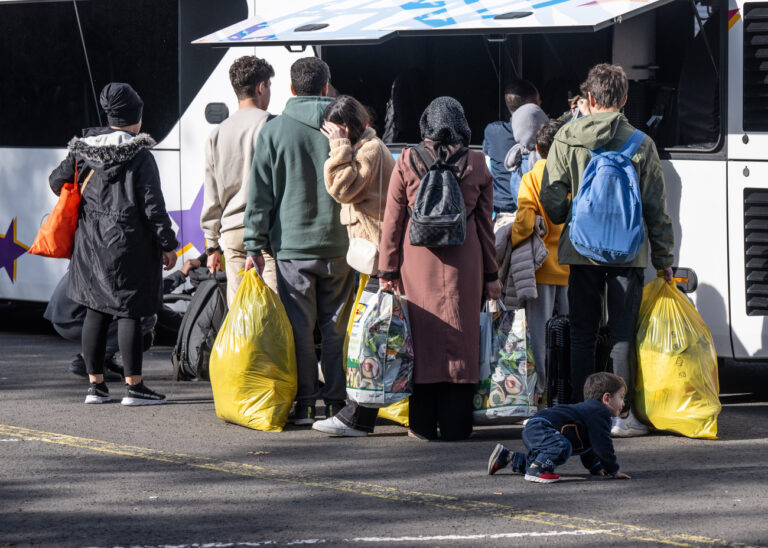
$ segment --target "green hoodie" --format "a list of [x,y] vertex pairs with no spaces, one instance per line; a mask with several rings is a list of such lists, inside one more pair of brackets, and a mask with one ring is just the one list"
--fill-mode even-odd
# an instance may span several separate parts
[[[568,224],[571,218],[571,197],[577,194],[582,175],[591,158],[590,151],[601,147],[613,151],[619,150],[635,129],[621,113],[604,112],[588,115],[566,124],[556,135],[548,155],[540,193],[540,200],[544,209],[554,224],[566,223],[558,244],[558,260],[560,264],[579,265],[595,265],[599,264],[579,254],[570,242]],[[632,162],[638,174],[640,184],[643,216],[647,231],[647,236],[636,258],[630,263],[612,266],[645,268],[648,263],[648,247],[650,242],[652,264],[657,270],[672,266],[674,238],[672,224],[667,212],[665,186],[662,168],[654,142],[647,136],[632,158]]]
[[323,259],[345,256],[348,248],[347,231],[340,221],[340,205],[331,198],[325,188],[323,167],[330,150],[328,140],[319,130],[323,122],[322,114],[332,98],[312,96],[292,97],[286,105],[283,114],[268,122],[260,132],[254,154],[244,220],[244,244],[249,256],[259,254],[261,250],[270,248],[278,260],[303,259]]

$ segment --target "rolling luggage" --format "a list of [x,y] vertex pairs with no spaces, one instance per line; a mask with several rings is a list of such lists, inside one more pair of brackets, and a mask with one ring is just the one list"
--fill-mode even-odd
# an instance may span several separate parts
[[[545,365],[547,374],[546,403],[548,407],[560,404],[566,404],[571,402],[570,361],[570,323],[568,317],[564,315],[558,315],[547,321],[546,328],[546,361]],[[610,357],[611,343],[610,329],[606,325],[601,325],[597,337],[595,356],[596,362],[594,371],[611,371]]]

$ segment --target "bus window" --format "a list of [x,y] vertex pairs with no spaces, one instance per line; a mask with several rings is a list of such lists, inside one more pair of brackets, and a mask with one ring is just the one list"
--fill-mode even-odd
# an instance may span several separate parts
[[[0,51],[14,53],[0,56],[0,121],[0,146],[61,147],[82,128],[99,124],[73,3],[35,2],[0,6]],[[104,0],[99,2],[81,2],[77,5],[97,95],[109,81],[129,82],[145,100],[144,129],[160,142],[179,119],[178,70],[178,0],[139,0],[132,2]]]
[[[697,2],[695,13],[690,3],[671,3],[669,10],[676,9],[675,14],[661,8],[657,16],[657,24],[660,28],[657,34],[656,58],[660,68],[656,78],[651,115],[658,114],[663,115],[659,125],[648,129],[656,139],[659,148],[671,151],[691,150],[712,151],[718,148],[721,142],[724,128],[720,113],[725,103],[724,75],[720,73],[722,50],[727,43],[725,34],[727,11],[724,5],[718,9],[719,1],[707,6]],[[662,17],[679,17],[678,24],[662,26]],[[677,51],[681,30],[684,42]],[[682,57],[676,56],[676,51],[682,52]]]
[[623,111],[631,123],[651,136],[661,150],[710,151],[718,148],[723,132],[720,114],[723,98],[722,79],[718,76],[726,13],[722,0],[696,3],[696,12],[689,0],[676,0],[621,23],[593,32],[534,32],[520,35],[494,36],[492,42],[482,35],[398,37],[378,45],[332,45],[320,47],[321,55],[331,67],[332,82],[339,92],[354,95],[373,110],[378,133],[389,143],[411,143],[419,140],[418,118],[428,102],[438,95],[452,95],[463,104],[472,132],[472,145],[481,145],[484,127],[490,122],[508,119],[509,115],[503,105],[503,88],[518,75],[535,83],[540,92],[543,110],[551,117],[558,117],[567,111],[569,94],[576,95],[590,68],[598,63],[617,62],[624,66],[630,80],[628,103]]
[[477,36],[438,36],[397,38],[378,45],[355,46],[351,45],[325,46],[321,47],[321,56],[330,66],[332,83],[338,92],[355,96],[372,111],[377,132],[389,143],[413,143],[419,141],[419,117],[432,99],[443,94],[453,96],[463,104],[472,133],[471,145],[481,145],[486,124],[499,118],[499,70],[511,72],[510,64],[499,61],[499,48],[482,37]]
[[721,37],[724,27],[724,11],[698,3],[696,14],[689,1],[675,1],[607,30],[589,34],[570,33],[523,36],[523,65],[526,76],[540,87],[544,110],[553,116],[567,109],[567,92],[576,94],[590,67],[601,62],[616,62],[624,67],[629,79],[628,100],[623,112],[632,124],[653,137],[659,149],[673,151],[711,151],[719,146],[723,129],[720,118],[722,81],[719,76]]

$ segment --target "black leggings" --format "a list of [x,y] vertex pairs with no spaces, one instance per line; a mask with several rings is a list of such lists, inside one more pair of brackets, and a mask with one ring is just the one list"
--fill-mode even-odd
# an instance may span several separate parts
[[[112,315],[88,308],[85,317],[82,334],[82,349],[87,371],[91,375],[103,374],[106,344],[109,325],[113,319]],[[118,325],[118,344],[122,357],[125,376],[141,375],[142,369],[142,342],[141,323],[139,318],[125,318],[121,317],[117,319]]]

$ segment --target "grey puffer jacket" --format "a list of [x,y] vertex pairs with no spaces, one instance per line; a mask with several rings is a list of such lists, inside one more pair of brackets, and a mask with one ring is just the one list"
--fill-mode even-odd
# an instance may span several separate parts
[[148,134],[135,135],[109,128],[92,128],[85,131],[85,137],[72,139],[69,144],[69,154],[50,175],[49,183],[54,193],[59,194],[63,185],[73,181],[76,165],[79,180],[84,181],[92,169],[93,175],[83,192],[70,267],[70,278],[67,294],[72,300],[89,308],[120,317],[140,317],[153,315],[162,304],[162,251],[173,251],[178,245],[165,207],[157,165],[150,151],[155,142]]
[[497,261],[499,265],[499,277],[502,283],[502,301],[507,308],[521,308],[527,300],[538,298],[536,284],[535,271],[541,266],[548,254],[546,246],[542,238],[546,233],[546,226],[542,217],[536,215],[534,233],[512,249],[510,233],[513,225],[509,224],[501,226],[495,236]]

